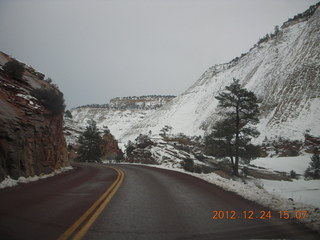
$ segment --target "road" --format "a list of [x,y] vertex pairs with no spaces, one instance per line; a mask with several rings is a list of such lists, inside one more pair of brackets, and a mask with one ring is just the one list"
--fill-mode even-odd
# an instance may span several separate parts
[[[72,234],[62,235],[86,212],[107,189],[111,189],[113,184],[119,179],[119,175],[115,170],[99,165],[76,165],[77,169],[71,172],[36,182],[6,189],[0,191],[0,233],[1,239],[56,239],[61,236],[76,237],[78,232],[88,226],[88,230],[82,239],[149,239],[202,239],[261,239],[266,238],[319,239],[319,235],[299,225],[288,221],[281,220],[275,215],[270,219],[244,219],[242,211],[253,211],[256,217],[262,211],[268,210],[233,193],[227,192],[216,186],[186,174],[155,168],[130,165],[113,165],[124,172],[124,178],[115,185],[119,189],[114,189],[108,194],[114,194],[111,198],[105,197],[102,201],[100,211],[94,219],[95,213],[90,213],[83,223]],[[214,210],[219,211],[234,211],[238,214],[236,219],[212,219]]]
[[56,176],[34,182],[0,190],[0,239],[4,240],[15,239],[31,239],[33,240],[56,239],[84,213],[117,178],[117,174],[114,170],[100,166],[85,166],[77,164],[72,171],[66,172]]

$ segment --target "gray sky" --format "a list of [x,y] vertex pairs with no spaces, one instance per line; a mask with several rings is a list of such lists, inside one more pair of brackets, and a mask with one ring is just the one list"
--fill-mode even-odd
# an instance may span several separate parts
[[320,0],[107,0],[103,1],[39,0],[0,0],[0,50],[32,66],[52,78],[64,94],[68,108],[91,103],[107,103],[110,98],[121,96],[160,94],[180,94],[196,81],[206,69],[215,64],[227,62],[247,51],[264,35],[273,31],[275,25],[281,25],[284,21],[305,10]]

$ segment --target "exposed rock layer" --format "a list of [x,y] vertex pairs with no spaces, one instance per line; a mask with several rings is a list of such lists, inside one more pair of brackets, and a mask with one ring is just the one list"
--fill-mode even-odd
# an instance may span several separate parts
[[[21,176],[27,177],[35,175],[46,174],[62,167],[70,165],[68,160],[66,144],[62,129],[63,127],[63,118],[62,113],[58,115],[53,115],[49,110],[44,107],[40,101],[29,94],[31,90],[39,87],[58,90],[48,83],[43,80],[44,75],[25,65],[25,71],[22,80],[13,79],[0,68],[0,164],[0,181],[4,179],[8,175],[15,179]],[[10,60],[10,57],[0,51],[0,66],[3,66],[6,62]]]

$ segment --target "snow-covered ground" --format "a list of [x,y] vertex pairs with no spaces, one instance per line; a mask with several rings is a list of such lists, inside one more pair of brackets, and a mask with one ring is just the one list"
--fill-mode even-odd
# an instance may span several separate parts
[[303,175],[311,160],[311,155],[307,155],[303,156],[291,157],[269,158],[260,158],[252,161],[251,164],[275,171],[279,171],[288,173],[292,170],[301,175],[298,179],[294,179],[291,181],[280,181],[264,180],[260,180],[260,184],[264,189],[273,194],[281,197],[287,199],[292,198],[295,202],[299,202],[303,204],[310,204],[316,207],[320,208],[320,180],[305,180]]
[[311,155],[308,154],[306,155],[294,157],[278,157],[270,158],[259,158],[252,161],[251,162],[253,165],[266,168],[267,169],[275,171],[287,172],[288,173],[292,170],[296,172],[297,174],[301,174],[303,175],[310,162]]
[[299,202],[305,204],[309,204],[314,206],[320,208],[320,180],[309,180],[307,181],[303,179],[298,179],[291,182],[285,181],[281,181],[261,180],[262,186],[264,189],[273,194],[281,197],[287,199],[292,198],[295,202]]
[[0,183],[0,189],[8,187],[12,187],[17,185],[20,183],[27,183],[37,181],[41,179],[43,179],[54,176],[61,173],[74,169],[70,166],[68,167],[66,167],[56,170],[53,172],[49,174],[46,174],[38,176],[32,176],[25,178],[27,177],[20,177],[16,180],[13,179],[8,176],[1,182]]

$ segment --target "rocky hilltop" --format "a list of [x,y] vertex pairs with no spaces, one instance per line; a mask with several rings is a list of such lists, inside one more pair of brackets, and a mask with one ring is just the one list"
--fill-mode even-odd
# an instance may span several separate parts
[[149,96],[144,96],[120,97],[114,98],[110,100],[110,102],[109,107],[113,109],[124,110],[133,109],[154,110],[159,108],[166,103],[172,100],[175,96],[169,95],[165,96],[153,95],[147,95]]
[[44,74],[38,72],[29,66],[21,63],[25,69],[21,79],[17,79],[12,77],[4,71],[3,66],[9,61],[13,59],[0,51],[0,150],[0,182],[7,176],[16,179],[21,176],[30,176],[50,173],[55,170],[70,165],[68,160],[66,144],[63,132],[63,113],[54,114],[38,99],[31,95],[32,90],[40,88],[53,91],[57,94],[62,96],[62,93],[52,85],[44,80]]
[[260,138],[256,141],[261,143],[264,139],[281,138],[303,140],[305,135],[320,136],[320,2],[305,12],[296,16],[285,23],[280,27],[275,28],[275,32],[264,37],[248,52],[236,58],[228,63],[216,65],[208,69],[193,86],[164,106],[135,125],[120,137],[123,141],[133,139],[141,133],[153,132],[158,133],[163,126],[168,125],[172,127],[172,134],[181,132],[191,136],[198,135],[203,135],[210,132],[212,124],[220,117],[216,110],[218,102],[214,97],[232,82],[233,78],[239,79],[242,86],[254,92],[258,96],[260,103],[261,117],[258,129],[261,133]]

